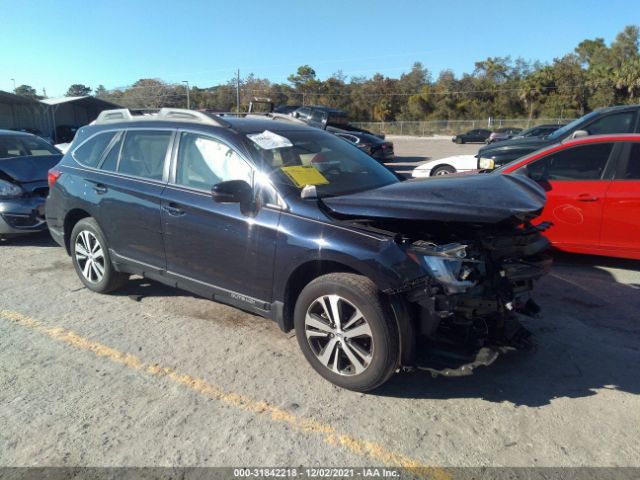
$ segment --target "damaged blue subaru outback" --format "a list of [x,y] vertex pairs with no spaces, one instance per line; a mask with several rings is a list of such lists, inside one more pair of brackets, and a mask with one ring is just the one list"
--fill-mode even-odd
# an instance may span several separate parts
[[400,181],[391,171],[346,141],[324,131],[303,126],[283,115],[215,115],[171,108],[142,116],[125,109],[102,112],[93,124],[80,129],[67,155],[49,172],[50,192],[46,204],[46,219],[53,238],[68,251],[81,282],[89,289],[102,294],[123,287],[130,275],[139,275],[272,319],[286,332],[294,329],[301,351],[318,374],[340,387],[364,392],[384,384],[396,371],[420,368],[437,375],[468,375],[478,366],[491,364],[500,353],[533,347],[533,338],[518,320],[539,310],[529,295],[534,281],[549,271],[548,242],[531,222],[542,212],[546,193],[526,176],[490,174]]

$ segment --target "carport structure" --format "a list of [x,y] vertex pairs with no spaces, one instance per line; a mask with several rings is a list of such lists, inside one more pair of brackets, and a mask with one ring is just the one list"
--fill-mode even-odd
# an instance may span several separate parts
[[101,111],[116,108],[122,108],[118,105],[92,96],[84,96],[80,97],[65,97],[42,99],[41,103],[46,106],[47,114],[46,116],[51,130],[55,136],[58,141],[57,128],[63,126],[77,127],[88,124],[96,118]]
[[33,128],[38,129],[46,134],[50,133],[50,123],[46,117],[46,113],[47,107],[37,100],[28,97],[20,96],[4,91],[0,91],[0,129],[23,128]]

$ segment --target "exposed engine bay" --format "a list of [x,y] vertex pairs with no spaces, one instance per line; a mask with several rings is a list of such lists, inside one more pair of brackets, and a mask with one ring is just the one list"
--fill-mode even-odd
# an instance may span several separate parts
[[417,335],[413,361],[414,367],[429,371],[435,375],[458,376],[471,374],[475,367],[492,363],[499,354],[514,350],[534,350],[536,345],[533,336],[518,320],[521,315],[535,317],[541,310],[530,295],[535,280],[548,273],[552,262],[546,251],[550,244],[542,234],[548,224],[536,226],[513,218],[498,225],[489,226],[457,224],[425,224],[420,228],[413,222],[378,221],[368,225],[372,228],[414,226],[414,231],[395,235],[396,241],[413,261],[424,267],[427,275],[387,294],[400,296],[407,305]]

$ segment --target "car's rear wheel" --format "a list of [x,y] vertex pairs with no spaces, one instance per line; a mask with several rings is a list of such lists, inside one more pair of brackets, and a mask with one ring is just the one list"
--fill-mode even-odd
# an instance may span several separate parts
[[74,267],[80,279],[87,288],[99,293],[107,293],[121,287],[127,281],[128,276],[116,271],[112,265],[107,243],[103,233],[94,218],[84,218],[75,225],[72,231],[70,249]]
[[294,317],[297,340],[304,355],[311,365],[322,377],[343,388],[358,391],[372,390],[387,381],[397,368],[399,359],[398,330],[390,307],[386,298],[369,279],[359,275],[343,273],[335,273],[322,276],[314,280],[303,289],[296,303]]
[[434,169],[431,174],[433,176],[438,176],[450,174],[457,172],[455,168],[449,165],[443,165]]

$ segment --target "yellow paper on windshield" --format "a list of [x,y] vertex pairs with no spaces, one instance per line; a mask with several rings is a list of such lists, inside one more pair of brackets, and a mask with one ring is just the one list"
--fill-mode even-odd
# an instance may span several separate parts
[[329,182],[317,169],[312,166],[290,166],[286,167],[281,167],[281,169],[294,183],[297,187],[302,188],[307,185],[322,185],[329,184]]

